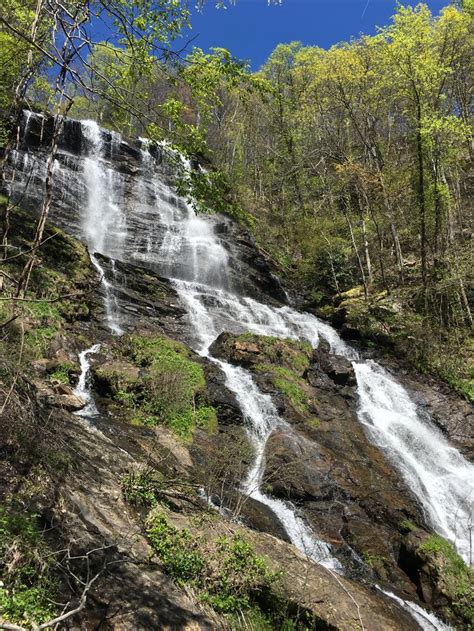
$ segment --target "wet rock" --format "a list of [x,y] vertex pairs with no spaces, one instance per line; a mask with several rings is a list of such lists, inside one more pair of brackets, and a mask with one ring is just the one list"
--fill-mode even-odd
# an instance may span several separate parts
[[446,436],[456,444],[468,459],[474,462],[474,406],[454,393],[447,385],[434,378],[418,374],[397,362],[388,362],[392,369],[396,370],[397,379],[409,390],[411,396],[418,406],[419,413],[428,417],[435,423]]
[[228,217],[217,216],[214,229],[229,252],[230,266],[232,277],[232,285],[239,294],[251,296],[261,301],[271,300],[277,303],[287,303],[287,296],[275,271],[275,267],[268,257],[259,249],[251,233]]
[[226,378],[224,373],[212,362],[205,361],[204,366],[206,381],[206,394],[210,404],[213,405],[217,412],[219,424],[223,426],[232,425],[242,425],[244,422],[242,412],[233,393],[226,387]]
[[347,359],[341,356],[328,353],[325,349],[319,348],[314,351],[312,361],[317,367],[331,378],[336,385],[355,387],[357,383],[352,363]]
[[[358,419],[354,372],[351,363],[344,358],[330,355],[328,346],[323,343],[313,354],[305,355],[305,349],[297,349],[292,341],[280,340],[271,344],[271,338],[222,334],[214,344],[212,351],[230,361],[245,366],[252,371],[261,389],[271,394],[279,413],[288,424],[271,434],[266,447],[263,490],[277,497],[297,503],[301,512],[321,538],[332,543],[343,553],[349,546],[369,573],[374,572],[377,580],[385,581],[416,598],[414,585],[398,565],[398,551],[401,539],[400,524],[406,517],[423,524],[423,518],[419,508],[399,477],[385,460],[383,454],[369,442]],[[248,344],[256,345],[260,352],[247,348]],[[236,342],[244,342],[237,349]]]
[[[181,341],[185,339],[189,327],[186,313],[175,290],[170,281],[145,268],[120,261],[114,261],[100,254],[96,254],[105,272],[106,277],[114,286],[114,296],[121,315],[121,326],[126,330],[146,329],[161,332]],[[97,308],[103,309],[102,299]],[[102,292],[102,286],[98,290]]]
[[325,501],[333,497],[333,489],[327,476],[330,467],[317,445],[289,431],[277,430],[269,437],[266,446],[265,453],[266,465],[263,483],[264,490],[282,498],[294,500],[320,500]]
[[276,517],[273,511],[264,504],[250,497],[247,497],[243,500],[240,512],[240,518],[244,524],[257,531],[269,534],[279,538],[280,540],[290,542],[290,540],[284,526]]

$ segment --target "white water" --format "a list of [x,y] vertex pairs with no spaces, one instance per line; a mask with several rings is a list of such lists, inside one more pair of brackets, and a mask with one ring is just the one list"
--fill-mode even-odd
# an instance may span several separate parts
[[423,631],[451,631],[452,627],[442,622],[433,614],[428,612],[417,604],[413,602],[402,599],[391,592],[382,589],[376,585],[375,587],[385,594],[387,596],[398,603],[401,607],[411,614]]
[[474,469],[432,424],[422,419],[407,391],[374,361],[354,362],[360,399],[359,417],[365,428],[370,439],[382,449],[388,458],[400,472],[408,486],[418,498],[424,509],[427,520],[437,532],[455,544],[460,555],[469,563],[471,559],[470,531],[473,521],[473,493]]
[[[107,280],[104,269],[95,254],[117,250],[120,256],[122,250],[121,245],[124,239],[126,232],[125,216],[119,205],[122,197],[115,171],[111,168],[107,168],[103,160],[104,149],[100,127],[95,121],[83,121],[82,128],[84,137],[88,142],[88,155],[84,159],[84,168],[83,172],[87,193],[87,203],[82,218],[82,231],[88,246],[92,262],[101,277],[104,290],[104,300],[108,327],[114,335],[121,335],[123,330],[119,322],[119,310],[112,284]],[[112,134],[111,152],[116,151],[120,136]],[[114,266],[114,259],[111,260],[112,266]]]
[[94,344],[94,345],[80,353],[79,358],[81,371],[77,386],[74,390],[74,394],[76,395],[86,402],[86,406],[75,414],[79,416],[89,417],[98,414],[98,412],[91,391],[89,384],[90,363],[89,356],[99,351],[101,346],[100,344]]

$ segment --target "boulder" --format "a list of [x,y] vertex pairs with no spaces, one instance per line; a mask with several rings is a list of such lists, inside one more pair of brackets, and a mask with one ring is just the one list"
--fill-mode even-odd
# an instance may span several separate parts
[[459,624],[461,620],[464,626],[458,628],[474,628],[474,573],[457,554],[453,546],[439,535],[431,534],[411,526],[402,541],[399,559],[400,567],[410,576],[417,586],[418,593],[422,600],[438,612],[450,622]]
[[71,412],[78,411],[85,407],[86,402],[80,397],[76,395],[71,393],[72,394],[62,394],[55,397],[52,402],[54,406],[55,405],[63,408]]
[[288,430],[275,430],[267,441],[265,452],[266,467],[263,483],[263,488],[272,494],[286,499],[297,500],[327,500],[332,498],[334,487],[328,477],[330,465],[326,460],[317,445]]
[[342,386],[348,386],[353,387],[357,385],[357,383],[352,363],[344,357],[328,353],[325,349],[318,348],[313,352],[312,362],[317,365],[317,367],[330,377],[335,384]]
[[123,391],[127,392],[136,387],[139,381],[140,375],[140,369],[136,366],[130,363],[123,361],[111,360],[99,365],[94,366],[91,371],[94,379],[95,386],[100,394],[112,396],[117,395],[118,392]]

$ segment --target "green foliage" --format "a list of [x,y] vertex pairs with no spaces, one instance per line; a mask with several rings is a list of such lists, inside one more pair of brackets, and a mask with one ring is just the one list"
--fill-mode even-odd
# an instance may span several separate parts
[[122,480],[122,489],[124,496],[129,503],[138,506],[152,507],[156,505],[157,499],[157,490],[164,485],[164,477],[156,471],[139,470],[128,473]]
[[153,427],[161,423],[165,424],[184,440],[191,440],[195,427],[200,427],[212,433],[217,429],[217,417],[215,409],[206,402],[204,391],[206,383],[202,366],[191,358],[193,354],[184,345],[160,335],[148,336],[132,335],[123,338],[119,351],[120,357],[132,362],[141,369],[141,376],[130,376],[126,367],[119,373],[105,373],[99,368],[97,372],[101,379],[105,379],[111,387],[113,399],[130,411],[132,422]]
[[53,602],[55,598],[56,586],[51,576],[49,567],[50,551],[44,541],[36,521],[36,516],[21,511],[3,507],[0,511],[0,567],[2,578],[2,585],[0,589],[0,618],[19,624],[41,623],[50,618],[54,617],[56,608]]
[[[335,296],[356,285],[364,285],[370,299],[384,290],[406,290],[400,305],[409,322],[407,327],[400,316],[395,335],[413,335],[415,314],[424,318],[425,330],[438,328],[468,333],[472,318],[471,271],[472,247],[466,249],[465,226],[472,232],[467,179],[471,157],[469,146],[473,117],[468,105],[472,70],[472,13],[465,2],[460,11],[450,4],[435,17],[422,2],[416,6],[399,6],[392,23],[372,37],[367,36],[323,50],[294,42],[277,46],[258,75],[269,85],[265,92],[249,94],[243,104],[231,91],[207,137],[219,165],[223,165],[241,203],[254,214],[253,231],[261,245],[279,267],[279,272],[320,306],[328,306]],[[454,367],[443,378],[471,397],[472,384],[462,370]],[[386,320],[378,313],[364,313],[372,321],[366,326],[387,342],[392,336],[384,331]],[[424,343],[427,356],[432,348],[437,356],[429,364],[439,363],[438,375],[453,352],[438,353],[427,334]],[[368,343],[379,343],[370,336],[365,336]]]
[[73,364],[69,363],[65,363],[58,366],[51,372],[49,376],[50,380],[58,382],[62,384],[69,385],[71,382],[71,375],[75,372],[75,368]]
[[257,555],[251,545],[238,535],[220,538],[211,545],[193,536],[189,530],[176,528],[169,524],[165,514],[161,512],[152,512],[148,518],[147,533],[151,544],[166,572],[179,584],[189,584],[199,591],[199,598],[210,605],[217,611],[228,614],[250,609],[274,588],[278,575],[268,569],[265,560]]
[[218,540],[215,553],[219,562],[218,570],[214,572],[213,580],[206,593],[201,597],[215,609],[224,613],[233,613],[237,611],[249,609],[253,601],[258,601],[259,594],[264,590],[269,590],[279,575],[269,570],[264,559],[256,554],[252,546],[237,534],[231,539],[224,537]]
[[165,515],[158,512],[150,515],[147,527],[147,535],[154,550],[163,565],[164,569],[178,584],[199,583],[205,567],[205,560],[199,551],[198,543],[187,529],[178,530],[173,526],[169,525]]

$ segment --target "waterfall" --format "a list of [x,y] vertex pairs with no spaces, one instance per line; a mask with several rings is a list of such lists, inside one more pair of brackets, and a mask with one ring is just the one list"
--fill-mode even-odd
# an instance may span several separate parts
[[[472,519],[472,484],[474,469],[453,446],[446,441],[432,423],[421,418],[407,391],[375,362],[360,360],[354,350],[342,340],[334,329],[311,314],[299,312],[287,306],[274,307],[234,291],[229,254],[214,230],[213,217],[197,216],[191,205],[182,200],[162,178],[154,176],[153,161],[145,141],[141,142],[142,174],[136,176],[132,211],[141,223],[133,238],[128,234],[125,219],[125,203],[118,179],[104,163],[101,131],[95,122],[82,122],[87,148],[83,171],[87,189],[87,203],[82,216],[82,228],[91,251],[98,250],[109,256],[135,259],[157,270],[172,280],[189,316],[194,347],[201,355],[209,356],[209,347],[221,332],[226,331],[307,340],[316,348],[321,337],[329,343],[331,351],[352,360],[357,380],[359,399],[359,419],[369,439],[381,449],[423,507],[427,521],[435,531],[449,539],[467,562],[471,561],[470,527]],[[246,397],[252,392],[251,413],[247,411],[248,426],[260,471],[254,473],[254,486],[265,464],[263,460],[266,438],[262,438],[256,429],[266,412],[258,388],[247,385]],[[110,280],[104,280],[107,317],[111,330],[120,333],[118,310]],[[241,373],[231,366],[221,363],[229,387],[240,401],[243,390]],[[275,418],[273,429],[284,420]],[[97,259],[92,255],[93,264],[100,268]]]
[[[140,264],[171,279],[188,313],[193,349],[217,364],[225,374],[227,386],[235,395],[246,419],[248,435],[254,449],[254,458],[246,477],[241,483],[242,491],[269,508],[281,522],[293,544],[308,556],[334,569],[340,569],[339,563],[332,555],[331,547],[312,532],[291,504],[270,497],[263,493],[261,486],[265,465],[265,449],[268,438],[276,428],[290,428],[278,414],[270,396],[261,392],[249,371],[211,357],[209,348],[222,331],[308,340],[315,348],[321,338],[328,342],[332,351],[351,360],[356,374],[359,399],[358,417],[370,441],[379,447],[424,509],[427,521],[433,529],[451,541],[466,561],[471,562],[472,485],[474,469],[428,420],[421,417],[407,390],[375,362],[360,359],[355,350],[345,343],[334,329],[311,314],[299,312],[289,307],[266,304],[237,289],[236,275],[239,265],[215,230],[216,218],[196,215],[192,206],[178,196],[151,156],[147,141],[142,141],[135,167],[131,174],[112,167],[109,157],[119,153],[125,144],[118,134],[107,135],[94,121],[80,122],[82,142],[79,158],[66,151],[60,155],[58,170],[60,187],[56,192],[57,223],[86,240],[93,264],[102,278],[107,325],[114,334],[121,334],[123,327],[113,270],[115,259]],[[89,355],[99,350],[96,345],[80,353],[81,377],[75,392],[88,402],[81,415],[95,415],[95,406],[88,389]],[[28,179],[28,154],[21,150],[15,153],[13,161],[22,174],[11,186],[20,201],[25,192],[21,187]],[[110,258],[112,273],[106,278],[98,252]],[[33,176],[40,182],[43,166],[40,153]],[[39,183],[31,194],[32,208],[42,192]],[[445,628],[434,619],[427,628]],[[75,209],[80,221],[72,217],[71,208]],[[414,604],[403,602],[414,614]],[[74,178],[68,169],[74,161]],[[33,127],[32,120],[27,117],[27,125]],[[80,203],[85,191],[86,204]]]
[[[83,171],[87,194],[87,203],[82,218],[82,234],[88,246],[92,263],[100,275],[105,294],[104,299],[108,326],[112,333],[120,335],[124,332],[120,324],[119,309],[113,286],[107,279],[104,269],[97,258],[96,253],[117,252],[119,259],[122,253],[121,245],[126,231],[124,217],[116,197],[120,200],[120,195],[117,195],[117,179],[114,169],[106,167],[103,160],[104,150],[101,129],[95,121],[82,121],[83,134],[88,146],[88,154],[84,159],[84,166]],[[118,134],[113,134],[111,141],[111,151],[116,150]],[[114,271],[114,259],[112,259],[112,268]]]
[[371,440],[384,451],[387,457],[400,472],[407,485],[417,497],[424,509],[427,521],[440,534],[452,542],[468,564],[472,562],[472,544],[470,536],[474,515],[473,510],[474,491],[472,487],[474,478],[474,467],[442,436],[441,432],[430,423],[421,418],[407,391],[374,361],[354,362],[360,400],[359,416]]
[[87,417],[98,415],[98,411],[90,389],[89,381],[90,365],[89,355],[95,354],[100,350],[101,346],[100,344],[95,344],[83,351],[79,354],[79,358],[81,371],[77,386],[74,390],[74,394],[81,398],[86,403],[85,407],[78,411],[75,415]]

